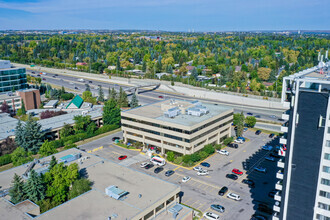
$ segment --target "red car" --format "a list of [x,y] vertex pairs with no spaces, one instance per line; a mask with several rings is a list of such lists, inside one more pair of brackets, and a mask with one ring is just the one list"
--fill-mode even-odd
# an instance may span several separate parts
[[157,97],[163,99],[164,97],[163,96],[159,96]]
[[242,175],[244,173],[238,169],[234,169],[233,168],[232,173],[239,175]]
[[127,158],[127,156],[125,155],[121,155],[123,156],[119,156],[118,159],[119,160],[123,160]]

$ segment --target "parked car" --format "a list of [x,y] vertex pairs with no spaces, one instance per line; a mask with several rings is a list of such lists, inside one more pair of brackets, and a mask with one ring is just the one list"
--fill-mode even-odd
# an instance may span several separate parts
[[193,170],[198,171],[202,171],[204,169],[202,167],[196,166],[198,167],[194,167]]
[[149,163],[148,162],[144,162],[140,164],[141,169],[142,168],[145,168]]
[[274,189],[275,190],[270,191],[268,194],[269,197],[274,198],[275,195],[278,191]]
[[273,138],[275,135],[276,134],[272,133],[269,135],[269,138]]
[[244,143],[246,140],[244,137],[240,136],[235,139],[239,140],[243,140]]
[[155,166],[153,164],[149,164],[147,165],[143,168],[148,169],[149,169]]
[[113,141],[121,139],[118,137],[113,137],[112,140]]
[[238,148],[238,144],[234,143],[231,143],[226,146],[233,148]]
[[241,200],[240,196],[238,194],[232,193],[228,193],[227,195],[227,199],[228,198],[238,201]]
[[275,152],[272,152],[269,156],[276,158],[281,158],[281,156],[277,154],[279,153]]
[[282,121],[280,122],[287,121],[281,118],[279,118],[278,121]]
[[267,220],[268,218],[264,216],[258,214],[254,214],[251,218],[250,220]]
[[199,171],[198,170],[197,175],[202,176],[207,175],[210,173],[206,170],[201,170],[203,171]]
[[238,176],[234,174],[227,174],[226,177],[227,178],[234,180],[237,180],[238,178]]
[[123,156],[119,156],[118,159],[119,160],[123,160],[127,158],[127,155],[121,155]]
[[210,212],[205,212],[207,213],[204,213],[203,217],[204,217],[209,220],[216,220],[220,219],[220,216],[214,213]]
[[245,133],[248,129],[249,128],[244,128],[243,130]]
[[228,187],[224,186],[219,190],[218,194],[221,196],[222,196],[228,191]]
[[255,170],[259,172],[266,173],[266,168],[258,166],[259,167],[254,167],[254,171]]
[[254,114],[249,112],[246,114],[252,116]]
[[217,150],[218,153],[224,155],[229,156],[229,152],[225,150]]
[[254,188],[255,184],[256,183],[252,180],[248,179],[243,179],[242,182],[243,183],[248,185],[249,187]]
[[265,159],[266,160],[271,161],[275,161],[275,158],[270,156],[266,156]]
[[169,177],[170,176],[174,174],[176,172],[172,170],[169,170],[165,172],[165,176]]
[[184,183],[190,180],[192,178],[189,176],[185,176],[184,178],[183,176],[182,182]]
[[263,150],[270,151],[274,148],[273,147],[269,145],[264,145],[262,148]]
[[253,117],[257,118],[261,118],[261,116],[260,115],[256,115]]
[[241,139],[237,139],[233,141],[236,143],[243,144],[245,142]]
[[92,81],[89,81],[89,83],[92,83]]
[[255,133],[257,135],[259,135],[263,132],[261,130],[257,130]]
[[273,214],[273,209],[268,207],[267,205],[263,204],[258,204],[257,206],[257,210],[259,210],[259,211],[267,213],[271,215]]
[[210,167],[210,164],[206,162],[203,162],[199,164],[203,166],[206,167]]
[[237,170],[236,168],[232,170],[232,173],[239,175],[242,175],[244,173],[238,169]]
[[157,167],[154,171],[154,173],[158,174],[160,172],[164,170],[164,168],[162,167]]
[[210,208],[218,212],[223,213],[225,210],[226,209],[222,206],[218,204],[213,204],[209,207],[212,207]]

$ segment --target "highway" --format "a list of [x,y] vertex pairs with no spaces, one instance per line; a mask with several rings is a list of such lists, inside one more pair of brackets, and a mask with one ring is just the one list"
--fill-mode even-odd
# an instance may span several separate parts
[[[27,74],[37,78],[39,74],[42,79],[42,83],[48,83],[59,86],[64,86],[65,88],[80,94],[85,90],[86,86],[84,85],[88,83],[94,96],[98,96],[98,86],[100,85],[104,92],[105,96],[108,96],[108,88],[115,88],[116,91],[119,91],[120,87],[127,89],[132,87],[122,84],[121,85],[102,81],[102,79],[97,80],[95,79],[91,80],[86,78],[84,82],[79,82],[77,77],[58,74],[48,73],[40,75],[39,72],[35,72],[34,74],[32,70],[27,70]],[[206,99],[198,99],[207,102],[217,104],[226,105],[234,108],[234,113],[242,112],[246,115],[253,115],[262,120],[275,121],[280,122],[279,120],[281,117],[282,111],[278,110],[274,110],[262,108],[245,106],[238,104],[232,104],[220,102],[215,101]],[[141,105],[148,104],[164,99],[176,98],[177,99],[194,100],[195,98],[183,95],[172,93],[163,92],[163,91],[148,89],[139,89],[138,99]],[[132,94],[128,94],[129,97]]]

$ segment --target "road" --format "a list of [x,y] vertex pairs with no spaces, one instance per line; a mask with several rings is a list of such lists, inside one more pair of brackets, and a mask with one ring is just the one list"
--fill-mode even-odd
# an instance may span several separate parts
[[[113,144],[112,137],[116,136],[121,137],[121,132],[102,138],[86,144],[80,145],[79,148],[88,151],[103,146],[103,148],[92,153],[121,164],[164,180],[180,185],[183,193],[181,202],[197,209],[203,212],[211,211],[210,204],[219,204],[225,207],[225,213],[219,213],[222,219],[246,220],[252,215],[257,212],[257,204],[261,203],[273,208],[274,200],[267,195],[272,190],[273,190],[277,181],[276,177],[276,173],[278,169],[276,164],[277,158],[274,162],[263,159],[271,153],[260,148],[266,144],[274,146],[278,145],[278,140],[269,138],[267,134],[255,135],[253,131],[247,130],[244,135],[248,140],[246,143],[240,144],[238,149],[228,148],[225,149],[229,152],[229,156],[221,155],[217,153],[208,158],[206,161],[211,164],[210,168],[203,168],[209,170],[209,175],[205,176],[198,176],[195,171],[172,164],[167,163],[164,167],[163,171],[157,174],[154,173],[155,167],[148,170],[140,167],[141,162],[150,161],[143,155],[139,154],[139,152],[119,147]],[[219,197],[218,192],[222,186],[227,186],[230,190],[226,193],[233,192],[239,195],[243,199],[240,201],[235,201],[226,197],[227,194]],[[244,172],[236,181],[225,178],[226,174],[230,173],[234,167]],[[246,178],[253,180],[256,186],[255,188],[250,188],[241,181]],[[267,169],[267,173],[261,173],[254,170],[257,165]],[[176,172],[171,176],[167,178],[164,174],[166,170],[173,170]],[[182,184],[182,177],[187,176],[193,177],[187,182]],[[129,157],[122,161],[117,160],[120,155],[126,155]],[[261,215],[270,216],[266,212]]]
[[[75,91],[80,94],[86,89],[85,83],[89,84],[92,93],[96,96],[98,95],[98,85],[102,85],[101,86],[104,92],[105,96],[108,96],[108,88],[115,88],[118,92],[120,87],[124,89],[131,88],[131,87],[125,85],[121,85],[107,82],[95,80],[85,80],[85,82],[78,82],[76,77],[70,76],[49,73],[40,76],[43,82],[65,87]],[[279,122],[278,119],[282,118],[281,117],[282,111],[255,107],[251,107],[245,106],[238,104],[230,104],[221,102],[211,101],[207,99],[198,99],[206,102],[215,103],[229,106],[234,108],[234,112],[237,113],[243,112],[247,116],[252,114],[260,119]],[[163,92],[158,90],[144,89],[140,89],[138,95],[139,103],[143,105],[152,103],[164,99],[168,99],[172,98],[188,100],[194,100],[194,98],[187,96],[178,94],[170,93]],[[32,74],[32,70],[27,70],[27,74],[32,76],[37,77],[37,73]]]

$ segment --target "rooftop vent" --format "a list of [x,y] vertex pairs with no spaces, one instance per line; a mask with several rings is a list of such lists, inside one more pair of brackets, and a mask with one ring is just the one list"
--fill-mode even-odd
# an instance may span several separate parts
[[110,197],[115,199],[118,200],[122,197],[128,194],[128,192],[120,189],[116,186],[112,185],[112,186],[107,187],[105,190],[106,195],[110,196]]
[[175,108],[168,109],[165,113],[164,111],[164,116],[166,117],[173,118],[178,115],[179,115],[181,111],[178,107],[173,107]]
[[187,113],[188,115],[199,116],[199,117],[208,113],[209,113],[209,110],[204,106],[199,106],[197,107],[188,108],[187,110]]

